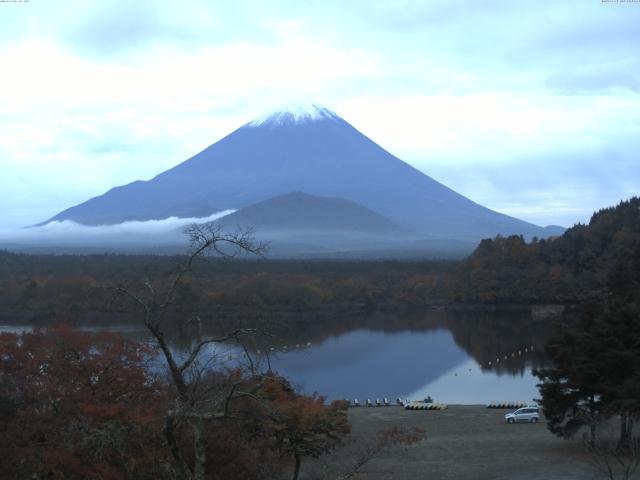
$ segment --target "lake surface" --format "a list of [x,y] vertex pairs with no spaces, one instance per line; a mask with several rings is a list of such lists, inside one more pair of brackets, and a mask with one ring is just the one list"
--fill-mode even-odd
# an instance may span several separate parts
[[522,359],[522,371],[508,373],[484,368],[463,349],[457,345],[450,331],[440,330],[423,332],[409,331],[389,333],[361,329],[330,338],[315,346],[301,350],[278,354],[272,362],[274,369],[293,381],[308,393],[319,392],[331,398],[358,398],[361,403],[369,397],[372,401],[386,397],[392,401],[398,397],[416,400],[426,398],[428,394],[437,402],[461,404],[474,404],[495,401],[519,400],[529,402],[537,396],[536,380],[531,373],[533,362]]
[[[321,317],[286,323],[275,321],[262,326],[261,330],[270,329],[269,336],[251,338],[247,346],[252,355],[261,358],[264,366],[267,354],[273,369],[288,378],[305,393],[317,392],[331,399],[356,398],[360,401],[388,398],[392,403],[398,397],[416,400],[431,396],[434,401],[455,404],[485,404],[494,401],[512,401],[531,402],[538,397],[537,378],[532,375],[532,369],[544,365],[543,347],[550,328],[550,321],[533,320],[529,311],[432,311],[408,315],[378,314],[337,319]],[[187,328],[171,332],[172,348],[178,352],[184,351],[198,339],[219,334],[214,327],[205,327],[196,333]],[[242,351],[233,345],[225,345],[203,351],[203,357],[220,359],[223,364],[234,365],[243,358]],[[93,331],[112,330],[137,339],[148,338],[139,324],[115,325],[83,325],[81,329]],[[0,331],[22,331],[30,326],[0,326]]]

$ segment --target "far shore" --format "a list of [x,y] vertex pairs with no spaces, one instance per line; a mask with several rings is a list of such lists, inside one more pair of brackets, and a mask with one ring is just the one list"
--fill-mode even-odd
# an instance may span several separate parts
[[[354,303],[332,304],[320,307],[303,308],[286,306],[261,306],[253,308],[269,318],[278,317],[285,321],[305,321],[321,319],[325,316],[331,318],[337,314],[361,317],[366,317],[377,313],[386,314],[414,314],[422,312],[442,311],[499,312],[530,312],[535,319],[552,319],[560,317],[565,310],[572,310],[575,305],[550,303],[528,304],[508,303],[500,304],[459,303],[429,303],[422,305],[406,305],[402,306],[393,303],[370,306],[355,302]],[[60,321],[50,312],[44,312],[6,309],[0,311],[0,324],[21,326],[34,325],[46,325]],[[135,316],[130,312],[87,309],[73,319],[73,324],[82,325],[94,323],[105,324],[135,323]],[[221,306],[202,309],[202,316],[210,321],[216,319],[228,321],[248,313],[246,307]]]

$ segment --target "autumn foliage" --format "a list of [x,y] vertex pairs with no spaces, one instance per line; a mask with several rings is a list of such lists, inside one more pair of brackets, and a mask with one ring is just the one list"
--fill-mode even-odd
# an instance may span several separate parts
[[164,407],[165,393],[154,379],[145,373],[144,362],[153,352],[147,347],[112,333],[93,334],[73,331],[69,326],[58,326],[48,330],[38,330],[20,335],[5,333],[0,335],[0,448],[0,475],[4,478],[48,478],[85,479],[156,478],[161,477],[166,456],[159,441],[162,427],[159,413]]
[[284,378],[273,376],[266,381],[262,390],[262,395],[270,400],[266,426],[275,448],[283,458],[290,458],[294,460],[294,469],[293,478],[297,480],[303,456],[315,458],[330,452],[341,444],[344,436],[350,433],[350,427],[347,421],[346,414],[347,403],[343,401],[336,401],[329,405],[325,405],[325,398],[317,395],[305,396],[296,394]]
[[[0,333],[0,479],[147,479],[180,478],[166,438],[165,421],[177,397],[173,384],[151,373],[158,368],[150,362],[157,353],[147,345],[126,339],[115,333],[94,334],[75,331],[64,324],[48,329],[39,329],[21,334]],[[199,387],[203,392],[223,391],[227,385],[235,385],[238,391],[252,392],[229,403],[226,415],[205,421],[207,458],[206,479],[254,479],[271,478],[299,466],[301,457],[317,457],[337,447],[349,429],[343,406],[326,405],[322,397],[300,395],[293,390],[285,379],[272,373],[248,375],[240,370],[212,372],[201,377]],[[176,444],[187,457],[194,456],[192,432],[186,419],[176,424]]]

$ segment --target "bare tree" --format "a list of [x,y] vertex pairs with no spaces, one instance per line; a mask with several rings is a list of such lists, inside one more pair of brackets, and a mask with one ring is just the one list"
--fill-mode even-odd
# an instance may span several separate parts
[[601,439],[595,445],[589,442],[585,444],[586,448],[586,461],[607,478],[611,480],[630,480],[634,475],[640,466],[640,439],[635,438],[629,440],[625,447],[622,449],[617,441],[610,439]]
[[393,427],[378,432],[375,441],[365,444],[361,449],[356,458],[355,462],[347,468],[340,478],[340,480],[348,480],[354,478],[363,472],[361,470],[384,451],[395,446],[401,446],[406,447],[419,442],[425,438],[425,431],[417,426],[410,429],[402,427]]
[[[205,422],[228,417],[230,403],[236,398],[252,396],[256,385],[248,391],[243,389],[243,378],[221,382],[206,382],[202,380],[212,360],[200,361],[201,354],[210,346],[232,341],[244,348],[241,337],[255,333],[252,329],[239,328],[215,338],[198,339],[183,355],[176,355],[169,346],[165,332],[167,316],[180,302],[180,290],[188,275],[192,274],[196,262],[210,255],[221,257],[234,257],[247,254],[262,256],[267,245],[254,242],[251,230],[238,230],[234,233],[225,233],[219,225],[205,224],[190,226],[186,232],[190,237],[191,251],[172,274],[161,282],[154,282],[150,279],[145,280],[143,285],[136,289],[121,285],[116,287],[117,293],[131,301],[141,313],[143,323],[161,352],[176,393],[174,404],[167,412],[165,422],[165,436],[177,468],[176,475],[180,478],[195,480],[204,480],[207,460],[205,433]],[[178,437],[179,425],[187,425],[193,437],[192,454],[186,455]],[[254,365],[249,353],[245,348],[244,353],[249,362],[249,368],[253,371]]]

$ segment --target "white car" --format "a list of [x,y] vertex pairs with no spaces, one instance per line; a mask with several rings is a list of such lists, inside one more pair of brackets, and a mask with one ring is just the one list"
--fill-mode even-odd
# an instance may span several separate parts
[[525,407],[514,411],[510,413],[505,414],[505,423],[519,423],[523,422],[530,423],[535,423],[539,421],[539,409],[536,407]]

